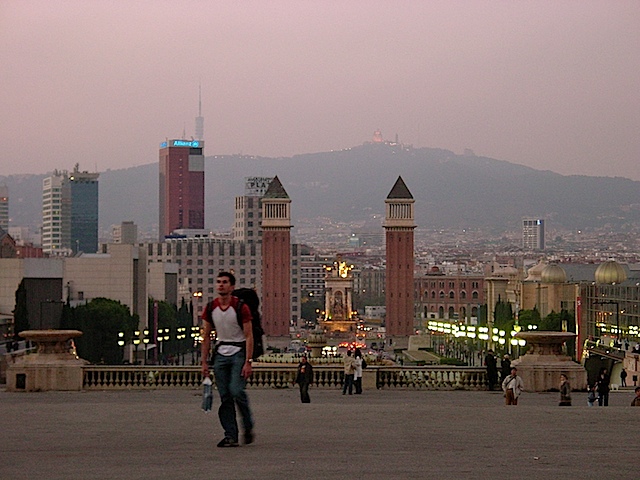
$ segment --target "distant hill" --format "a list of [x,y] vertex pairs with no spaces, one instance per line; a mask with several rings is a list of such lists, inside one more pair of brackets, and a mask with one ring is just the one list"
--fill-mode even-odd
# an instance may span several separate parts
[[[458,155],[446,150],[426,148],[415,149],[385,144],[366,144],[349,149],[281,158],[252,157],[239,155],[206,157],[206,225],[216,230],[230,230],[234,216],[234,197],[243,194],[245,176],[279,176],[292,201],[293,222],[323,217],[345,222],[363,221],[375,214],[384,215],[384,202],[398,175],[402,176],[416,200],[416,222],[420,227],[449,228],[493,227],[499,231],[517,228],[522,216],[534,215],[546,218],[551,225],[572,228],[604,227],[620,228],[624,225],[640,225],[640,183],[625,178],[565,176],[548,171],[542,171],[489,158],[470,155]],[[153,164],[103,172],[100,177],[100,223],[103,231],[124,220],[133,220],[145,231],[158,222],[158,164]],[[38,225],[41,221],[41,186],[44,175],[14,175],[0,178],[0,182],[9,186],[12,225]]]

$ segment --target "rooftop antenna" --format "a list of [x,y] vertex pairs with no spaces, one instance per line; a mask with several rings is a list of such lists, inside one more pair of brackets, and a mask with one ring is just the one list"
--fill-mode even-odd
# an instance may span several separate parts
[[202,115],[201,92],[201,85],[200,83],[199,88],[198,114],[195,120],[195,136],[197,140],[203,140],[204,128],[204,119]]

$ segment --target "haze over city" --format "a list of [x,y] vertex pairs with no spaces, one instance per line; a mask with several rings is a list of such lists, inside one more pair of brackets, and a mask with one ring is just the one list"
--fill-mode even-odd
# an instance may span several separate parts
[[0,174],[41,173],[80,164],[82,168],[100,171],[158,162],[158,144],[166,138],[193,137],[200,86],[207,155],[241,153],[264,156],[283,156],[348,148],[368,140],[375,129],[406,144],[450,149],[460,154],[466,147],[481,155],[564,174],[621,176],[639,180],[640,128],[640,5],[637,1],[537,2],[476,1],[387,2],[383,1],[333,1],[318,3],[279,0],[266,2],[110,2],[6,0],[0,8],[1,135],[4,140]]

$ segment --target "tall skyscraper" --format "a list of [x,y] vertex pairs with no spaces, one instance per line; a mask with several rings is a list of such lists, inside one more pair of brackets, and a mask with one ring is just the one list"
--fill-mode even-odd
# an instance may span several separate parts
[[274,177],[245,177],[245,195],[236,197],[235,208],[235,221],[232,229],[233,239],[239,241],[243,241],[249,243],[261,243],[262,239],[262,231],[261,227],[262,219],[262,207],[261,200]]
[[534,218],[524,218],[522,222],[523,248],[526,250],[544,250],[545,246],[545,229],[544,227],[545,223],[544,219]]
[[169,140],[160,144],[159,161],[159,227],[160,241],[175,229],[204,229],[204,223],[204,142],[199,140]]
[[262,304],[263,326],[267,336],[288,337],[291,317],[291,246],[290,235],[291,223],[290,208],[291,200],[276,175],[262,198],[262,290]]
[[81,172],[78,163],[70,174],[66,171],[56,172],[43,180],[43,212],[42,245],[44,253],[54,256],[59,255],[68,255],[80,252],[95,253],[98,249],[99,173]]
[[99,205],[99,192],[98,173],[80,172],[77,163],[74,170],[68,177],[68,193],[70,201],[70,223],[69,228],[70,246],[73,252],[95,253],[98,249],[98,227]]
[[9,191],[7,185],[0,185],[0,228],[8,232],[9,224]]
[[409,337],[413,332],[414,308],[414,204],[415,200],[400,176],[396,182],[385,201],[386,205],[386,211],[384,227],[386,236],[386,331],[388,337]]

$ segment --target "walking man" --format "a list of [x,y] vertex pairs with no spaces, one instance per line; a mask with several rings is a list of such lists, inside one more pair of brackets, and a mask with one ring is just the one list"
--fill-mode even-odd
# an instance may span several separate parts
[[511,374],[507,376],[504,380],[502,384],[503,391],[505,392],[505,401],[506,405],[518,405],[518,399],[520,395],[524,389],[524,385],[521,377],[517,376],[517,368],[512,366],[511,370]]
[[301,402],[304,403],[310,403],[309,387],[313,380],[313,369],[311,365],[307,360],[307,356],[302,356],[297,370],[297,374],[295,382],[299,385],[300,390]]
[[606,368],[602,368],[597,380],[598,396],[598,402],[599,406],[608,406],[610,386],[610,378]]
[[[217,298],[206,306],[202,316],[204,333],[201,347],[202,359],[202,373],[204,377],[209,377],[209,365],[208,360],[211,343],[211,331],[216,330],[216,340],[213,357],[213,365],[215,381],[221,400],[221,404],[218,411],[219,420],[224,430],[224,437],[216,447],[237,447],[239,438],[236,417],[236,405],[241,415],[244,431],[244,444],[253,443],[253,419],[245,389],[246,381],[252,373],[252,362],[251,355],[253,351],[252,316],[249,307],[244,303],[238,316],[239,299],[231,294],[235,286],[235,276],[228,272],[222,272],[217,275],[216,284]],[[241,319],[242,328],[238,319]]]

